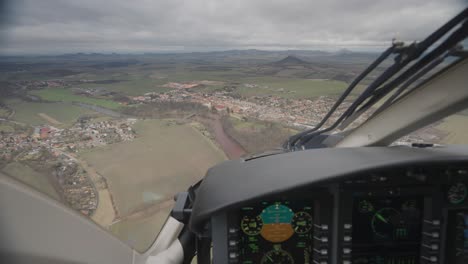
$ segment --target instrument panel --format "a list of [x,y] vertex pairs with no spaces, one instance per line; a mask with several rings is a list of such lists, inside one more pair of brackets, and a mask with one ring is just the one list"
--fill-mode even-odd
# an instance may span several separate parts
[[241,231],[240,240],[241,250],[239,254],[240,263],[260,263],[264,264],[283,263],[287,264],[298,263],[311,263],[313,236],[313,204],[299,201],[294,202],[288,201],[275,201],[271,202],[262,202],[255,206],[242,207],[240,211],[240,223]]
[[359,264],[430,264],[444,263],[457,264],[468,263],[468,168],[450,167],[418,168],[413,167],[376,171],[354,176],[342,181],[325,183],[312,189],[289,192],[249,203],[230,211],[227,217],[228,233],[226,239],[228,260],[224,263],[241,263],[245,264],[262,263],[268,264],[272,263]]

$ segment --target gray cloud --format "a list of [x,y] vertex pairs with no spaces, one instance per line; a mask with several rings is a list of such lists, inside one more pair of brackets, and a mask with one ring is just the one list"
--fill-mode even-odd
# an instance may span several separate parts
[[398,0],[386,1],[364,0],[329,0],[325,1],[295,0],[164,0],[157,1],[143,0],[82,0],[78,1],[40,0],[21,0],[10,2],[3,26],[0,30],[0,38],[4,40],[0,45],[0,53],[52,53],[75,52],[133,52],[186,51],[253,48],[272,49],[335,49],[344,47],[359,49],[374,49],[388,45],[393,36],[405,40],[416,40],[421,39],[463,9],[466,4],[461,1],[451,0]]

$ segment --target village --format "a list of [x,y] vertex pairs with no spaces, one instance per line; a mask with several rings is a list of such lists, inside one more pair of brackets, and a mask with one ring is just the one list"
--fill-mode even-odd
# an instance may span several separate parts
[[[226,114],[243,119],[249,119],[273,122],[281,124],[299,131],[315,127],[328,112],[335,102],[335,98],[328,96],[320,96],[316,98],[306,99],[294,99],[271,95],[259,96],[254,96],[246,98],[239,98],[235,96],[228,90],[215,91],[210,93],[203,93],[191,88],[198,87],[192,82],[186,84],[170,83],[172,90],[161,94],[152,92],[139,96],[131,97],[131,103],[138,104],[143,104],[159,102],[191,102],[200,104],[221,114]],[[406,145],[414,143],[429,142],[439,142],[445,135],[440,131],[430,126],[412,133],[393,143]],[[336,110],[324,125],[328,126],[334,123],[338,117],[342,115],[346,109],[350,107],[350,102],[344,101]],[[349,126],[353,127],[357,126],[369,117],[371,113],[365,112]],[[255,87],[255,84],[244,84],[244,86]]]
[[[44,147],[51,150],[70,151],[75,151],[79,149],[96,147],[123,141],[128,141],[135,138],[135,133],[131,126],[136,122],[136,119],[129,118],[127,119],[93,122],[92,118],[88,117],[82,117],[70,128],[62,129],[49,125],[38,126],[34,127],[32,133],[28,133],[24,131],[21,133],[0,133],[0,159],[5,160],[9,160],[13,158],[14,154],[25,149],[36,149],[40,147]],[[1,122],[9,122],[5,120]]]
[[[130,98],[132,102],[139,104],[170,101],[177,102],[189,101],[203,105],[218,112],[224,113],[235,114],[242,117],[280,123],[287,126],[299,129],[311,128],[321,120],[331,107],[336,99],[326,96],[322,96],[312,99],[293,99],[270,95],[264,96],[254,96],[247,98],[239,98],[233,97],[231,92],[222,90],[209,93],[203,93],[195,91],[191,83],[186,85],[170,83],[174,89],[163,94],[151,92],[140,96],[135,96]],[[337,109],[336,114],[339,115],[350,105],[346,101]],[[330,123],[334,120],[330,118]]]
[[[0,133],[0,166],[12,162],[20,162],[38,171],[42,171],[54,178],[54,182],[58,183],[57,193],[74,209],[85,215],[91,215],[97,207],[98,196],[96,188],[84,169],[80,165],[74,153],[81,149],[92,148],[134,139],[136,135],[132,127],[136,119],[124,119],[93,122],[90,117],[82,117],[72,127],[65,129],[60,129],[49,125],[37,126],[31,129],[25,129],[17,133]],[[9,122],[5,119],[0,122]]]

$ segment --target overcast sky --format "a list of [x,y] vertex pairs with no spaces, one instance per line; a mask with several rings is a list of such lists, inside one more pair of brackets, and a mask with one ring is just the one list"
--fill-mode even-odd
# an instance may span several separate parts
[[320,1],[306,0],[62,0],[15,0],[6,5],[0,27],[0,53],[9,54],[32,53],[109,52],[138,53],[142,52],[199,51],[237,49],[310,49],[333,50],[344,48],[359,50],[370,50],[382,48],[389,45],[393,37],[405,40],[417,40],[423,38],[463,9],[468,3],[463,0],[326,0]]

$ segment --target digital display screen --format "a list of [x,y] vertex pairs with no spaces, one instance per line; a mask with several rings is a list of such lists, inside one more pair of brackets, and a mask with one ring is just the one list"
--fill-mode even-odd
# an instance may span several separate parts
[[312,263],[313,221],[314,214],[312,204],[301,202],[296,202],[283,201],[279,202],[261,202],[257,206],[241,208],[239,221],[240,229],[240,253],[239,251],[240,262],[245,264],[258,263],[270,264],[277,263]]
[[448,225],[447,248],[447,259],[446,263],[457,264],[464,264],[468,263],[468,209],[463,211],[455,211],[450,213],[449,218]]
[[386,198],[364,197],[354,198],[353,205],[353,240],[352,247],[353,263],[370,263],[389,264],[394,263],[409,264],[418,263],[419,256],[422,224],[423,202],[422,198],[416,197],[392,197]]

